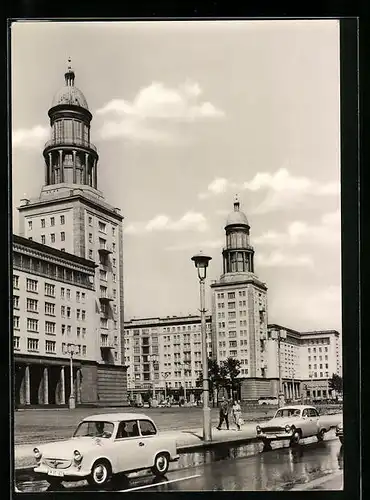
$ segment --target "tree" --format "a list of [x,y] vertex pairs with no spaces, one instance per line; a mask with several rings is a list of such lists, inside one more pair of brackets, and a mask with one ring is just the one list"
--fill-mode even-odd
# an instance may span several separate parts
[[338,393],[342,393],[343,389],[343,381],[342,377],[334,373],[333,372],[331,379],[329,379],[329,387],[332,391],[333,390]]
[[228,357],[226,360],[221,362],[220,372],[223,383],[228,393],[228,396],[231,397],[233,396],[234,392],[238,391],[240,386],[240,380],[237,378],[240,373],[240,360],[233,357]]
[[[213,401],[213,406],[215,406],[215,399],[213,396],[215,389],[218,393],[219,388],[222,383],[222,378],[220,374],[220,367],[217,362],[217,361],[211,358],[208,358],[208,369],[209,391],[210,397]],[[203,373],[201,372],[198,377],[196,384],[197,387],[203,387]]]

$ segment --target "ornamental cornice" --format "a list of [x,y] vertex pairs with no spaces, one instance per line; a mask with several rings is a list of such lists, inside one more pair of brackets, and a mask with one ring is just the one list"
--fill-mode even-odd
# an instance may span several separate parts
[[[28,255],[39,258],[39,259],[61,265],[65,267],[88,274],[95,275],[95,267],[84,266],[68,259],[63,259],[45,252],[45,253],[29,247],[25,247],[16,243],[13,243],[13,253],[16,252],[23,254]],[[23,266],[16,266],[19,268],[23,268]]]

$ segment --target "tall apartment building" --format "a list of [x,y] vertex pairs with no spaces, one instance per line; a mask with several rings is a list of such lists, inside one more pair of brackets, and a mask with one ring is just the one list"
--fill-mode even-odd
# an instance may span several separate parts
[[96,401],[96,346],[95,327],[94,323],[95,293],[94,285],[95,263],[76,256],[15,235],[13,239],[13,315],[14,373],[14,393],[16,405],[65,404],[68,400],[71,391],[68,346],[74,345],[73,366],[73,374],[77,403],[83,402],[87,403]]
[[240,202],[236,199],[234,203],[234,209],[227,218],[225,227],[226,237],[226,244],[223,250],[223,272],[218,281],[211,284],[212,294],[212,314],[213,320],[212,331],[213,354],[219,363],[230,356],[239,359],[241,363],[241,370],[240,377],[265,377],[267,368],[267,360],[265,348],[267,337],[267,285],[256,276],[254,269],[254,250],[250,243],[250,226],[246,216],[240,209]]
[[45,182],[38,199],[23,199],[18,209],[20,218],[19,233],[23,237],[97,263],[94,280],[95,300],[91,321],[94,326],[94,335],[96,342],[95,358],[98,364],[97,384],[99,403],[117,403],[127,399],[126,386],[126,370],[124,366],[124,346],[123,245],[122,216],[119,209],[108,204],[98,186],[98,164],[99,156],[96,148],[90,139],[90,126],[92,118],[85,96],[74,84],[75,74],[70,64],[65,74],[65,84],[55,95],[48,113],[51,127],[51,138],[45,145],[43,152],[45,163]]
[[[200,316],[190,316],[169,316],[165,317],[133,319],[125,322],[125,362],[128,366],[128,387],[132,394],[142,393],[148,390],[156,390],[164,394],[166,385],[168,389],[177,389],[184,387],[192,392],[197,390],[196,382],[202,370],[201,337],[201,321]],[[212,355],[211,330],[211,317],[207,315],[206,320],[207,343],[208,355]]]

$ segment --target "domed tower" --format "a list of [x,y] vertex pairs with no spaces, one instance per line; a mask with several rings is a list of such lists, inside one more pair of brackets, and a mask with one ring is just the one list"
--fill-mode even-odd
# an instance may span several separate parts
[[90,141],[90,125],[92,118],[85,96],[74,84],[75,80],[75,74],[71,66],[71,61],[69,58],[67,71],[64,76],[65,84],[55,95],[48,113],[51,127],[51,138],[45,145],[43,153],[46,165],[45,178],[45,185],[85,185],[97,189],[97,170],[98,154],[96,148]]
[[254,250],[249,241],[250,226],[246,216],[240,209],[240,203],[237,196],[234,202],[234,210],[228,215],[225,228],[226,234],[226,245],[223,250],[223,273],[254,273]]

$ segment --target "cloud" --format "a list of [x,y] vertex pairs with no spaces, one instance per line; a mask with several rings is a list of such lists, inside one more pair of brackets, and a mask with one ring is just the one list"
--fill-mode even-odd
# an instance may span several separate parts
[[273,252],[267,255],[260,253],[256,254],[256,264],[262,267],[313,267],[313,262],[312,257],[306,254],[298,255],[291,255],[277,251],[273,251]]
[[18,129],[13,131],[12,136],[12,146],[14,147],[39,149],[42,143],[48,138],[50,130],[46,127],[38,125],[28,129]]
[[204,232],[209,228],[205,216],[201,213],[189,211],[177,220],[172,220],[172,218],[164,214],[157,215],[152,219],[147,222],[138,222],[129,224],[124,231],[127,234],[142,234],[150,232],[163,231],[193,231]]
[[222,247],[223,241],[222,239],[217,239],[213,240],[197,241],[196,243],[186,242],[175,245],[170,246],[165,248],[166,251],[178,251],[189,250],[193,249],[194,251],[198,251],[201,249],[212,248],[219,249]]
[[123,137],[144,141],[158,142],[169,142],[173,135],[168,129],[169,124],[175,122],[192,122],[198,120],[218,118],[224,116],[224,112],[208,101],[199,101],[202,91],[198,83],[189,81],[175,88],[171,88],[160,82],[152,82],[149,86],[142,88],[131,102],[121,99],[113,99],[97,110],[95,114],[103,116],[116,116],[116,119],[110,118],[102,124],[101,136],[106,139],[110,138]]
[[254,243],[260,245],[271,245],[281,247],[295,246],[301,244],[309,245],[312,244],[330,244],[339,245],[341,236],[340,211],[338,210],[323,215],[319,223],[310,225],[302,221],[294,221],[288,225],[285,232],[268,231],[254,238]]
[[222,194],[233,189],[236,193],[245,190],[256,193],[262,191],[267,191],[266,197],[263,200],[253,211],[253,213],[260,214],[270,212],[277,209],[288,208],[300,204],[304,204],[313,197],[318,196],[334,196],[340,194],[340,188],[339,183],[335,182],[321,183],[303,176],[293,176],[286,168],[282,168],[273,173],[259,172],[250,181],[240,182],[239,183],[223,178],[216,178],[207,186],[207,190],[198,194],[199,199],[204,199]]

